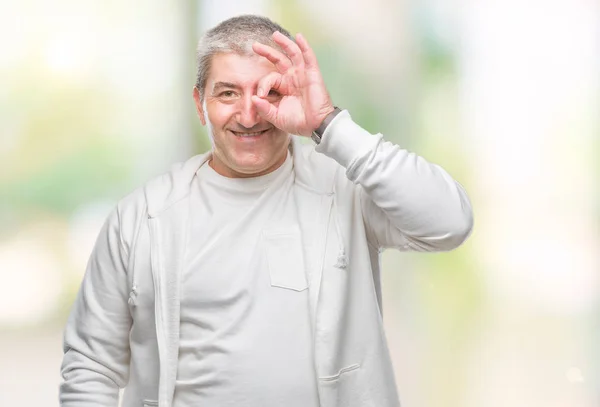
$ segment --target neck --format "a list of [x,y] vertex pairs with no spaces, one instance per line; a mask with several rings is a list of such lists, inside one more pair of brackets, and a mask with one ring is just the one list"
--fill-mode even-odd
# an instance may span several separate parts
[[262,176],[272,172],[278,169],[284,163],[287,158],[288,151],[286,148],[285,154],[269,167],[263,170],[256,172],[249,173],[237,171],[234,169],[229,167],[220,161],[218,158],[216,160],[214,155],[211,155],[208,164],[214,171],[223,176],[230,178],[250,178]]

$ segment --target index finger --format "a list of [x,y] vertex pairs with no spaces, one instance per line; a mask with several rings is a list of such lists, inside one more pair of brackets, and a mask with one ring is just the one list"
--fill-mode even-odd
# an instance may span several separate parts
[[283,48],[287,55],[295,66],[304,66],[304,60],[300,49],[296,43],[285,35],[278,31],[275,31],[272,37],[275,42]]
[[275,65],[279,72],[284,73],[292,66],[291,62],[288,57],[281,52],[267,45],[257,42],[255,42],[252,47],[255,53],[266,58]]
[[301,51],[304,58],[305,64],[307,68],[315,68],[318,66],[316,57],[312,49],[305,38],[302,34],[298,33],[296,36],[296,41]]

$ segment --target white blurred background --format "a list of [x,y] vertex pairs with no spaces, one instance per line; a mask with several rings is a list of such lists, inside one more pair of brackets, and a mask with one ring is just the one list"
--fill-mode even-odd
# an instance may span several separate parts
[[514,0],[226,1],[132,1],[25,0],[0,3],[0,406],[57,406],[62,330],[97,233],[107,213],[120,197],[177,161],[208,149],[208,140],[195,115],[191,94],[195,72],[194,46],[203,31],[230,16],[246,13],[266,14],[292,32],[303,32],[317,53],[325,79],[336,104],[348,109],[359,124],[444,167],[467,189],[475,209],[475,230],[467,243],[454,252],[439,254],[384,253],[384,283],[385,321],[403,407],[596,407],[600,405],[600,136],[600,4],[591,0]]

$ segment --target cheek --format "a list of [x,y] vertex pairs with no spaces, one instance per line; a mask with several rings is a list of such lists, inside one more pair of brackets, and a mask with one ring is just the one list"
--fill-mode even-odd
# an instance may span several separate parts
[[217,106],[209,106],[206,112],[208,113],[204,116],[211,125],[219,132],[222,130],[231,119],[233,115],[234,110],[232,106],[228,105],[219,105]]

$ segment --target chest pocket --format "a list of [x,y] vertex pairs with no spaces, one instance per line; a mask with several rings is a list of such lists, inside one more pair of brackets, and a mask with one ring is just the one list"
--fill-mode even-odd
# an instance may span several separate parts
[[307,280],[304,262],[300,230],[297,227],[292,229],[268,229],[263,232],[262,238],[269,271],[271,286],[288,289],[296,291],[302,291],[308,288]]

